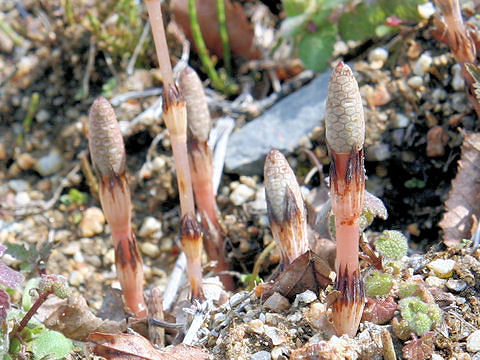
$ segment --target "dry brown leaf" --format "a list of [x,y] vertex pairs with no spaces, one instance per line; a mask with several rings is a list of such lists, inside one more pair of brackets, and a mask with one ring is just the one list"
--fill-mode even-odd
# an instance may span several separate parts
[[389,322],[394,316],[397,306],[396,302],[394,301],[392,297],[389,297],[385,300],[375,300],[367,297],[367,303],[364,309],[362,317],[362,321],[369,321],[379,325],[385,324]]
[[132,334],[119,334],[93,333],[88,337],[89,345],[89,351],[96,355],[105,357],[108,360],[194,360],[209,359],[210,357],[206,351],[198,347],[194,347],[181,344],[169,347],[162,350],[158,350],[145,338],[141,336]]
[[80,341],[85,341],[89,334],[96,331],[100,331],[114,333],[120,333],[126,330],[126,323],[124,320],[119,322],[111,320],[104,320],[96,316],[92,313],[85,300],[81,295],[72,295],[66,300],[61,300],[55,297],[50,297],[48,301],[44,303],[37,313],[37,317],[49,328],[60,332],[69,338]]
[[405,345],[402,350],[404,358],[410,360],[424,360],[430,358],[434,350],[434,332],[426,332],[421,338],[412,340]]
[[[260,54],[258,50],[254,48],[254,33],[253,28],[239,3],[233,3],[227,0],[225,2],[227,30],[229,37],[230,49],[233,55],[240,56],[245,59],[250,60],[259,58]],[[203,0],[201,1],[196,1],[196,5],[199,23],[206,45],[210,52],[220,58],[223,56],[223,47],[219,32],[219,28],[216,5],[216,0]],[[191,31],[190,20],[188,14],[188,0],[172,0],[172,8],[176,22],[193,45],[194,43]]]
[[325,289],[331,282],[329,276],[331,269],[327,262],[311,251],[309,251],[296,259],[283,270],[273,281],[257,286],[256,291],[257,296],[262,297],[267,300],[275,291],[288,298],[293,299],[296,295],[308,290],[318,293],[321,289]]
[[480,181],[477,180],[480,178],[480,133],[465,133],[465,137],[462,148],[462,153],[458,168],[458,173],[452,183],[452,188],[449,194],[449,198],[446,202],[446,211],[439,225],[444,231],[443,242],[450,247],[459,245],[462,239],[471,238],[471,233],[474,215],[478,218],[480,215]]

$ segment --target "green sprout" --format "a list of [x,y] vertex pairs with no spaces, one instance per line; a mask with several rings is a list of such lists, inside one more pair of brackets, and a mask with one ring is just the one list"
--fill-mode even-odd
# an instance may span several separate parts
[[407,324],[409,329],[417,335],[421,336],[432,329],[433,326],[438,325],[442,317],[441,309],[435,304],[429,304],[423,301],[419,297],[413,296],[402,298],[399,302],[399,306],[402,318],[404,320],[403,325]]
[[71,188],[68,193],[69,194],[65,194],[60,197],[60,202],[68,206],[69,205],[84,205],[88,200],[88,195],[85,193],[78,190],[74,188]]
[[408,248],[408,243],[406,238],[401,232],[393,230],[385,230],[380,237],[377,238],[374,243],[376,249],[387,263],[400,260],[407,254]]
[[365,289],[366,295],[370,297],[377,296],[387,295],[390,291],[393,285],[393,280],[392,275],[388,273],[384,273],[380,271],[374,271],[366,277],[365,282]]

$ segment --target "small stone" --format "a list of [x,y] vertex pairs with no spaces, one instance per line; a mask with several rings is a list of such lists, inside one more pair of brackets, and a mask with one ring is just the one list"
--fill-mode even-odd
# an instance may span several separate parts
[[433,355],[432,353],[431,360],[445,360],[441,355],[434,353]]
[[255,190],[244,184],[239,184],[235,189],[230,195],[229,197],[232,202],[235,206],[239,206],[246,202],[247,201],[253,198],[255,194]]
[[442,279],[436,276],[429,276],[425,279],[425,283],[429,286],[435,288],[443,288],[443,287],[445,284],[446,280],[444,279]]
[[105,221],[105,217],[101,209],[97,207],[92,207],[87,209],[83,212],[83,216],[78,227],[80,237],[91,237],[98,234],[102,233],[104,228]]
[[284,353],[288,353],[288,351],[282,346],[277,346],[273,348],[271,352],[272,360],[276,360],[281,358],[281,357]]
[[438,277],[443,278],[449,278],[452,276],[454,267],[455,265],[455,261],[451,259],[438,259],[431,262],[426,266],[435,273]]
[[370,63],[372,68],[375,69],[380,69],[388,58],[388,52],[389,51],[384,48],[378,47],[369,52],[368,56],[368,60]]
[[294,301],[293,306],[298,307],[298,306],[300,303],[309,304],[316,300],[317,300],[317,296],[314,292],[310,290],[307,290],[300,294],[297,294]]
[[9,188],[17,193],[20,192],[25,191],[29,189],[29,185],[27,181],[19,179],[13,179],[9,181],[8,182],[7,184]]
[[245,176],[241,175],[239,179],[241,183],[242,183],[252,188],[255,188],[256,186],[256,182],[254,178],[249,176]]
[[58,172],[62,167],[63,159],[58,150],[53,150],[47,155],[42,157],[36,162],[35,166],[35,170],[42,176],[47,176],[52,175]]
[[156,258],[160,253],[160,249],[159,246],[150,242],[144,242],[140,245],[142,253],[152,258]]
[[[422,4],[417,5],[417,9],[420,16],[425,19],[429,19],[436,11],[436,9],[433,3],[429,1]],[[434,360],[433,357],[432,355],[432,360]]]
[[35,165],[36,161],[29,153],[24,153],[19,155],[16,161],[21,170],[28,170],[32,168]]
[[462,69],[461,65],[457,63],[457,64],[453,65],[451,70],[453,77],[452,75],[452,80],[451,84],[454,90],[456,91],[460,91],[464,90],[465,86],[465,82],[463,77],[462,74]]
[[141,227],[138,233],[139,236],[144,237],[148,237],[157,232],[161,231],[162,227],[162,223],[155,218],[150,216],[145,218]]
[[264,325],[264,329],[266,336],[270,338],[274,346],[279,345],[283,343],[287,340],[285,336],[282,334],[278,328],[269,326],[268,325]]
[[437,157],[445,155],[445,147],[448,141],[448,136],[445,130],[441,126],[437,125],[430,129],[427,133],[427,149],[426,147],[427,156],[432,157]]
[[474,353],[480,351],[480,330],[475,331],[469,335],[466,341],[466,347],[467,351]]
[[[71,231],[64,229],[60,229],[55,232],[54,242],[64,242],[68,243],[67,247],[62,250],[63,253],[68,255],[72,255],[72,253],[68,254],[64,250],[69,247],[71,245],[76,244],[78,249],[79,249],[79,244],[77,243],[71,243],[67,242],[72,238],[73,235]],[[77,249],[73,252],[78,251]]]
[[391,154],[390,148],[388,144],[380,143],[378,144],[374,144],[367,147],[365,157],[367,161],[382,161],[386,160],[390,158]]
[[42,123],[46,121],[51,117],[50,113],[46,110],[45,109],[41,109],[36,113],[35,118],[38,123]]
[[253,332],[257,334],[263,334],[264,332],[264,324],[261,320],[257,319],[254,319],[248,322],[248,329]]
[[271,360],[271,354],[267,351],[264,350],[260,351],[251,355],[249,359],[252,360]]
[[423,77],[421,76],[411,76],[407,81],[407,83],[411,88],[416,89],[420,89],[423,85]]
[[289,301],[279,293],[275,292],[265,301],[264,306],[268,309],[278,312],[284,311],[288,309],[290,305]]
[[423,53],[420,57],[415,63],[413,67],[413,74],[422,76],[426,74],[432,63],[432,58],[429,54]]
[[392,123],[392,127],[398,129],[402,128],[406,128],[410,123],[410,122],[409,118],[405,115],[401,113],[397,113],[393,116]]
[[24,191],[17,193],[15,197],[15,201],[18,206],[25,206],[29,204],[31,200],[29,194],[26,192],[22,192]]
[[[80,252],[80,244],[77,242],[69,242],[62,250],[62,252],[66,255],[73,256],[75,253]],[[64,231],[66,231],[65,229]]]
[[456,279],[449,279],[446,283],[446,287],[451,290],[456,292],[460,292],[464,290],[467,286],[467,284],[465,281]]
[[69,283],[73,286],[79,286],[84,283],[84,275],[80,272],[76,270],[75,270],[71,272],[69,278]]

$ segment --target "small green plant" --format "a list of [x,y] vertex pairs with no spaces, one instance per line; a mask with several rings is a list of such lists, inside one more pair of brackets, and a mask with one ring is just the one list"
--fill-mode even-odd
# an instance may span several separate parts
[[118,57],[123,61],[126,66],[126,61],[130,58],[137,44],[142,31],[143,26],[140,14],[140,9],[136,0],[121,0],[116,2],[109,1],[103,2],[87,13],[91,33],[95,36],[98,49],[106,52],[113,57]]
[[306,67],[318,72],[327,69],[338,37],[345,41],[362,41],[395,33],[402,23],[417,22],[422,19],[418,12],[418,6],[427,0],[377,0],[366,2],[358,2],[352,7],[353,1],[315,0],[282,0],[283,6],[287,16],[282,25],[282,31],[284,38],[289,38],[293,40],[299,57]]
[[68,206],[69,205],[85,205],[88,200],[88,195],[85,193],[78,190],[74,188],[73,188],[68,191],[68,194],[65,194],[60,197],[60,202]]
[[406,256],[408,249],[408,242],[405,236],[401,232],[393,230],[385,230],[380,237],[377,238],[374,243],[376,249],[382,257],[382,262],[383,266],[388,267],[395,269],[401,268],[402,266],[400,263],[402,259]]
[[404,186],[409,189],[413,189],[418,188],[416,189],[421,189],[425,188],[426,184],[424,181],[416,178],[413,178],[406,181],[405,180]]
[[[60,359],[68,355],[73,349],[72,341],[59,332],[49,330],[40,322],[32,317],[51,293],[63,299],[71,295],[65,278],[54,275],[43,275],[39,278],[31,279],[24,288],[20,306],[14,308],[10,301],[10,296],[14,294],[24,280],[22,274],[10,268],[0,261],[0,351],[2,360],[8,360],[21,358],[46,359]],[[8,249],[4,246],[0,245],[0,256]],[[38,296],[33,302],[32,290],[37,290]]]
[[393,278],[391,274],[378,271],[374,271],[366,277],[365,282],[365,289],[366,295],[370,297],[387,295],[390,291],[393,285]]
[[426,303],[416,296],[411,296],[401,299],[399,302],[399,306],[402,319],[403,321],[399,323],[402,324],[403,330],[409,330],[419,336],[421,336],[432,329],[432,327],[438,324],[442,318],[442,313],[438,305]]

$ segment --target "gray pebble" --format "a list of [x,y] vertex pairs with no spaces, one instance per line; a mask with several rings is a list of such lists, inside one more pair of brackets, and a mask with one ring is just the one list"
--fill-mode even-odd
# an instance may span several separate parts
[[28,190],[29,186],[28,182],[24,181],[26,180],[17,179],[13,179],[7,182],[9,188],[17,193]]
[[467,284],[465,281],[456,279],[449,279],[446,283],[446,287],[451,290],[456,292],[460,292],[464,290],[467,286]]
[[263,350],[251,355],[250,356],[250,360],[271,360],[271,354],[267,351]]
[[370,146],[366,148],[366,152],[365,157],[367,161],[383,161],[390,158],[391,154],[390,148],[388,144],[381,143],[379,144],[375,144]]
[[40,158],[35,165],[35,169],[39,174],[43,176],[47,176],[52,175],[58,172],[62,167],[63,159],[58,150],[55,149],[45,156]]
[[467,351],[472,352],[479,352],[480,350],[480,330],[476,330],[468,336],[466,346]]
[[285,154],[292,152],[298,145],[301,139],[310,134],[316,126],[320,126],[323,121],[328,84],[330,71],[319,76],[310,83],[277,103],[259,117],[232,134],[228,142],[227,154],[225,160],[226,170],[230,172],[249,175],[256,174],[263,174],[263,163],[266,156],[271,149],[276,149]]

